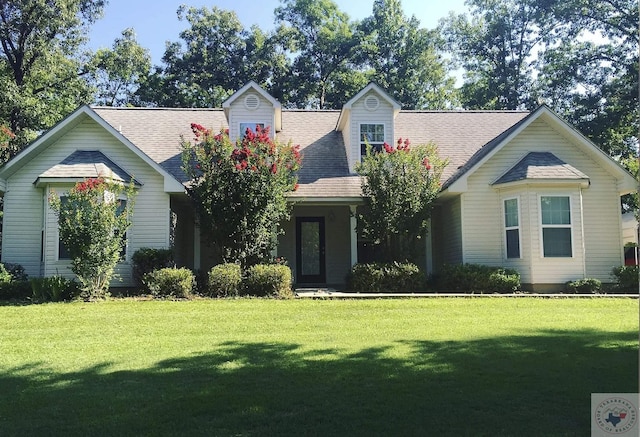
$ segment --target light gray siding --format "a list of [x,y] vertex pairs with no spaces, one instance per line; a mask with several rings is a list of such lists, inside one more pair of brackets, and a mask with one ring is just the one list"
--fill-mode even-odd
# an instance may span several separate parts
[[[116,271],[119,277],[111,286],[132,286],[130,256],[141,247],[165,248],[169,246],[169,195],[164,192],[164,178],[95,122],[85,120],[44,150],[8,179],[9,190],[5,193],[5,211],[10,211],[4,224],[3,261],[21,263],[30,276],[49,276],[58,274],[70,277],[69,261],[58,261],[58,242],[57,217],[48,206],[49,189],[35,187],[33,183],[42,172],[57,164],[76,150],[99,150],[143,184],[137,191],[132,227],[128,232],[127,260],[119,264]],[[49,187],[59,193],[67,191],[72,184]],[[44,233],[44,255],[41,263],[41,237]]]
[[[577,145],[558,133],[542,120],[537,120],[506,145],[471,175],[468,180],[468,190],[464,195],[463,221],[464,225],[464,262],[511,266],[520,270],[523,283],[540,284],[558,284],[585,277],[591,277],[606,281],[610,280],[609,273],[613,265],[620,265],[622,261],[619,224],[620,206],[614,178],[595,162]],[[575,183],[543,183],[539,181],[529,184],[490,186],[496,179],[531,151],[551,152],[563,161],[575,167],[590,178],[590,188],[581,188]],[[572,258],[544,258],[542,250],[542,238],[540,208],[540,196],[569,196],[571,200],[571,214],[573,253]],[[504,231],[502,211],[503,198],[518,196],[521,216],[522,260],[507,260],[504,245]]]
[[[239,135],[240,123],[264,123],[265,127],[271,127],[271,137],[275,134],[274,130],[275,122],[275,111],[272,103],[250,88],[242,95],[237,98],[231,105],[229,109],[229,135],[232,142],[235,142]],[[245,104],[245,97],[250,94],[258,99],[259,103],[258,107],[254,109],[247,108]],[[255,129],[254,125],[251,129]]]
[[[349,145],[349,158],[350,170],[354,173],[354,164],[360,161],[360,124],[383,124],[385,127],[385,143],[394,144],[394,110],[392,105],[384,98],[372,90],[363,96],[352,105],[349,122],[350,139],[344,143]],[[376,96],[379,101],[379,106],[374,110],[367,109],[364,104],[365,100],[372,95]]]

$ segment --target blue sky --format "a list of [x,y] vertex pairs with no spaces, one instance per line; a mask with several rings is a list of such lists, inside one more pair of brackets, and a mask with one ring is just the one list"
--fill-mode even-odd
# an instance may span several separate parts
[[[108,0],[108,4],[105,8],[103,18],[91,27],[89,46],[92,50],[103,47],[110,48],[115,40],[125,28],[134,28],[140,45],[150,50],[153,65],[159,65],[164,51],[166,41],[179,41],[179,34],[188,24],[177,20],[176,11],[181,4],[197,7],[217,7],[222,9],[235,11],[243,24],[247,28],[254,24],[265,30],[272,28],[274,24],[273,10],[280,4],[280,0],[220,0],[207,2],[179,0]],[[439,19],[448,15],[449,11],[460,13],[467,11],[463,0],[402,0],[403,10],[407,16],[415,15],[420,21],[422,26],[430,29],[436,26]],[[374,0],[336,0],[339,7],[353,19],[361,19],[371,14]]]

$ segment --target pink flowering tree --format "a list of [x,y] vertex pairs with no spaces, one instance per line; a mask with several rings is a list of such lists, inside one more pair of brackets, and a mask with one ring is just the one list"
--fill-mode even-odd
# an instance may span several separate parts
[[297,190],[297,172],[301,163],[300,147],[290,144],[282,144],[270,138],[269,129],[257,126],[255,131],[247,129],[243,138],[238,140],[235,144],[231,142],[227,130],[216,133],[197,124],[191,124],[195,138],[194,144],[183,139],[183,169],[191,181],[187,190],[193,202],[201,229],[209,243],[220,250],[223,262],[235,262],[245,267],[269,260],[271,252],[277,243],[277,237],[281,232],[280,223],[290,217],[291,203],[287,201],[287,193]]
[[365,200],[365,205],[358,217],[364,237],[372,240],[381,250],[383,261],[413,261],[423,246],[433,205],[441,186],[440,179],[447,162],[438,156],[436,147],[432,144],[412,147],[409,140],[400,138],[395,146],[385,143],[382,150],[378,152],[367,146],[367,153],[356,167],[358,174],[362,176],[362,188]]
[[[75,274],[80,284],[82,296],[85,300],[97,300],[106,297],[116,264],[121,260],[123,249],[126,243],[126,232],[132,223],[131,218],[134,199],[134,188],[132,183],[128,188],[100,177],[90,178],[78,183],[66,194],[60,197],[53,191],[49,197],[50,205],[58,216],[59,233],[61,241],[68,251],[71,261],[71,269]],[[124,194],[127,199],[126,203],[119,199]]]

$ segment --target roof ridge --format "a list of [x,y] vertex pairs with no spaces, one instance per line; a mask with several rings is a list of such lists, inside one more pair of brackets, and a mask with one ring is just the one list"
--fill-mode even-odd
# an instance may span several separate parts
[[177,111],[192,112],[196,111],[209,112],[221,112],[224,110],[221,108],[183,108],[161,107],[123,107],[101,106],[90,106],[91,109],[96,110],[112,110],[125,111],[129,110],[160,111]]
[[450,110],[400,110],[400,113],[432,113],[455,114],[474,114],[481,113],[510,114],[526,114],[531,113],[531,111],[525,110],[473,110],[455,109]]

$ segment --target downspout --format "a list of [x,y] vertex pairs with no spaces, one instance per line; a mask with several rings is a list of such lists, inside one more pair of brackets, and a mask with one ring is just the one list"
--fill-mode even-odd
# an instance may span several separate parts
[[587,278],[586,261],[586,246],[585,241],[584,224],[583,193],[583,189],[584,188],[580,187],[579,196],[580,194],[580,216],[581,224],[580,228],[581,232],[582,254],[582,258],[583,278]]
[[[528,228],[529,256],[529,263],[530,284],[533,289],[534,281],[534,262],[533,241],[532,207],[530,186],[527,184],[526,195],[527,199],[528,217]],[[533,205],[537,205],[537,198],[533,201]],[[535,262],[539,262],[540,254]],[[540,244],[538,241],[538,246],[540,249]]]
[[461,240],[460,244],[461,250],[461,256],[462,264],[466,264],[465,255],[464,245],[465,237],[464,239],[465,234],[464,217],[464,194],[461,194],[460,197],[460,236]]
[[41,253],[40,272],[40,276],[44,277],[46,270],[47,255],[46,250],[47,245],[46,243],[48,234],[47,227],[48,217],[49,213],[48,196],[49,191],[50,193],[50,187],[48,183],[44,189],[43,198],[43,220],[41,234]]

